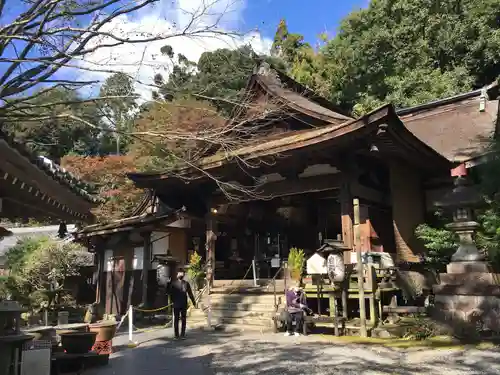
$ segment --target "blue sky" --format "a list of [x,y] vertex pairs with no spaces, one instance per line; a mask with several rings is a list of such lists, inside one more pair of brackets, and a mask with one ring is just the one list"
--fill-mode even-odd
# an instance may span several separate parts
[[[222,38],[220,39],[208,38],[204,40],[185,38],[178,38],[144,44],[132,45],[128,44],[110,49],[104,48],[85,56],[85,62],[73,62],[74,65],[100,70],[103,65],[109,70],[126,72],[137,78],[137,81],[151,82],[154,75],[159,72],[165,77],[169,75],[168,63],[159,53],[161,47],[167,43],[172,46],[176,53],[181,53],[196,62],[204,51],[212,51],[218,48],[234,48],[239,45],[250,44],[259,53],[265,53],[269,51],[270,44],[280,19],[286,19],[290,32],[301,34],[314,46],[319,34],[326,31],[330,37],[334,35],[339,25],[340,20],[352,11],[368,5],[369,0],[214,0],[214,13],[208,13],[217,18],[217,10],[224,12],[230,4],[234,5],[232,11],[228,12],[227,26],[226,30],[232,30],[233,25],[238,31],[243,32],[257,29],[259,33],[235,39]],[[191,10],[197,9],[207,0],[159,0],[156,5],[147,7],[109,26],[109,31],[124,37],[132,34],[137,39],[138,31],[155,34],[169,34],[173,19],[183,25],[180,9]],[[70,68],[65,68],[55,75],[59,78],[77,78],[81,80],[96,80],[101,82],[110,74],[98,71],[89,71]],[[5,14],[0,21],[5,24],[22,11],[26,5],[18,0],[8,0]],[[150,89],[144,88],[145,95],[150,95]],[[4,71],[5,66],[0,63],[0,72]],[[9,55],[14,52],[10,51],[3,53]],[[128,3],[136,0],[122,0]],[[20,47],[18,42],[15,47]]]
[[368,2],[367,0],[247,0],[246,7],[243,13],[243,20],[247,27],[258,27],[265,37],[273,37],[277,26],[281,18],[285,18],[287,22],[290,32],[297,33],[304,35],[307,41],[314,44],[317,40],[317,35],[326,30],[330,35],[334,35],[341,19],[355,9],[366,6]]

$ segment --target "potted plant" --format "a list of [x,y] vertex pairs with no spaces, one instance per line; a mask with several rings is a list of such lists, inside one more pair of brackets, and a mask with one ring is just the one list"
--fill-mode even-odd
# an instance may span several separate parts
[[85,354],[89,352],[92,348],[96,340],[97,332],[83,332],[73,331],[71,332],[65,332],[60,334],[61,340],[61,345],[65,352],[69,354]]
[[203,287],[203,283],[205,276],[204,268],[203,266],[202,257],[197,253],[199,252],[194,252],[190,257],[189,261],[188,270],[188,276],[192,281],[197,289],[201,289]]
[[116,333],[118,323],[114,318],[109,320],[105,320],[90,324],[89,327],[89,331],[97,334],[95,341],[100,342],[111,341],[114,337]]
[[291,278],[296,281],[301,281],[305,262],[305,254],[303,249],[291,248],[289,252],[288,261],[288,266]]

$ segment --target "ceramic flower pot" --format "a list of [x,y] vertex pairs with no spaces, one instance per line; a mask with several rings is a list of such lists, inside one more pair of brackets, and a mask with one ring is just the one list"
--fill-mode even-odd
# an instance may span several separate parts
[[34,335],[34,340],[44,340],[54,342],[56,341],[56,331],[54,327],[46,326],[42,327],[39,327],[31,328],[24,331],[29,334]]
[[93,332],[97,334],[95,341],[97,342],[108,341],[112,340],[116,333],[117,326],[117,322],[113,321],[104,321],[90,324],[89,328],[90,332]]
[[95,332],[67,332],[60,334],[61,340],[61,345],[65,352],[69,354],[84,354],[89,352],[94,344],[96,339],[97,333]]

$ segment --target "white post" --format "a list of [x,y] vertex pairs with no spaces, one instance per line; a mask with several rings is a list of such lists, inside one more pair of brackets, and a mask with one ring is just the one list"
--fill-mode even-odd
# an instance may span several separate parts
[[254,283],[254,287],[257,287],[257,281],[256,268],[255,257],[252,261],[253,277]]
[[129,306],[128,319],[128,329],[129,343],[133,343],[133,306],[131,305]]
[[361,223],[360,216],[360,204],[358,198],[354,198],[353,201],[354,230],[355,236],[355,242],[357,261],[358,285],[359,306],[360,310],[360,337],[367,337],[366,316],[365,304],[364,283],[364,265],[362,261],[361,246],[361,236],[360,227]]

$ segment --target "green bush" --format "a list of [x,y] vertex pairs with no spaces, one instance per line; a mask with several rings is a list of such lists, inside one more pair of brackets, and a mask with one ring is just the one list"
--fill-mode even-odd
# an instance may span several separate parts
[[[51,302],[47,291],[62,289],[66,278],[78,275],[81,267],[92,263],[92,256],[81,245],[53,240],[47,237],[23,239],[6,252],[7,264],[10,272],[8,277],[3,279],[0,286],[0,299],[3,294],[8,295],[30,309],[37,310]],[[70,295],[66,295],[63,299],[71,304],[72,300]]]
[[297,280],[297,281],[301,279],[305,262],[305,254],[303,249],[291,248],[289,252],[288,259],[288,266],[292,279]]
[[196,281],[205,276],[204,269],[203,271],[203,266],[202,257],[196,252],[194,252],[190,257],[189,262],[188,275],[191,280]]
[[451,260],[452,256],[458,247],[458,239],[455,233],[445,229],[432,227],[427,224],[422,224],[417,227],[415,234],[424,244],[427,250],[426,259],[427,262],[436,264],[437,267],[443,264],[448,264]]

